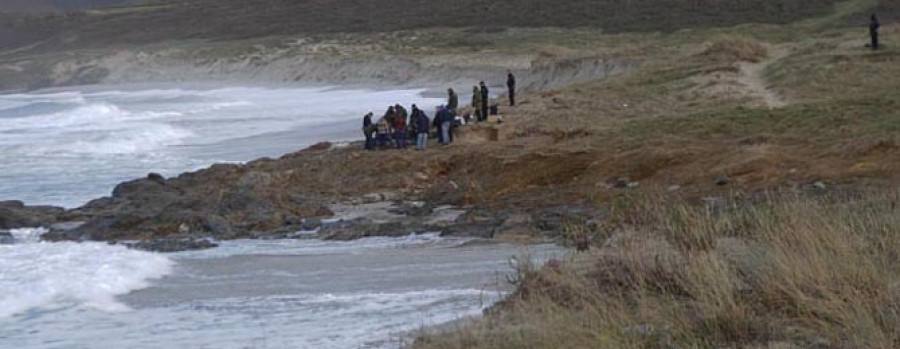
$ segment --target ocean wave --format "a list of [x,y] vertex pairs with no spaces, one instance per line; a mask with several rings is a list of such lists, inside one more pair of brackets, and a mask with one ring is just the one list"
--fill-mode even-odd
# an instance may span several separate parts
[[192,131],[155,120],[178,117],[183,114],[175,112],[150,112],[132,113],[108,103],[93,103],[62,112],[6,120],[0,124],[0,133],[15,134],[17,139],[22,139],[17,152],[36,154],[69,153],[82,154],[126,154],[148,152],[162,147],[181,144],[183,140],[195,136]]
[[161,255],[131,250],[118,246],[113,246],[103,243],[44,243],[36,242],[38,236],[47,231],[36,229],[22,229],[12,231],[20,244],[0,246],[0,301],[0,318],[10,317],[37,308],[51,308],[64,304],[74,303],[80,306],[111,312],[128,310],[127,306],[118,302],[115,297],[148,286],[150,280],[162,277],[170,273],[174,262]]

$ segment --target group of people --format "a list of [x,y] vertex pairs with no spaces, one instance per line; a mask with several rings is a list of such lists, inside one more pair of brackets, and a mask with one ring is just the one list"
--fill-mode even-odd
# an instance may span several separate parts
[[[475,117],[477,121],[486,121],[490,114],[489,97],[490,93],[488,88],[483,81],[477,86],[473,86],[473,95],[471,105],[474,111]],[[507,82],[509,106],[516,106],[516,78],[512,71],[507,71]]]
[[363,132],[365,136],[365,150],[373,150],[394,147],[398,149],[406,149],[410,139],[414,139],[417,150],[425,150],[433,126],[437,128],[439,141],[442,145],[448,145],[452,140],[451,130],[456,118],[454,111],[446,106],[438,106],[433,121],[415,103],[411,107],[411,114],[403,105],[398,104],[388,108],[384,116],[373,122],[374,116],[371,112],[365,115],[363,121]]
[[[435,115],[433,120],[414,103],[411,107],[411,112],[399,104],[389,107],[383,116],[376,121],[373,120],[374,114],[370,112],[364,116],[362,129],[365,137],[365,150],[373,150],[394,147],[398,149],[405,149],[410,139],[415,139],[416,150],[425,150],[432,128],[436,129],[438,140],[441,145],[449,145],[453,140],[453,129],[470,121],[469,114],[464,117],[458,116],[459,96],[451,87],[448,91],[447,105],[438,106],[435,110]],[[472,106],[476,122],[485,122],[491,113],[490,98],[490,92],[484,81],[473,87]],[[509,106],[515,106],[516,79],[512,72],[508,71],[507,82],[509,101]]]
[[[473,112],[462,117],[458,116],[459,96],[452,88],[448,89],[448,104],[436,107],[434,120],[430,119],[423,110],[419,109],[414,103],[411,108],[411,113],[405,108],[399,104],[388,108],[384,116],[375,121],[371,112],[365,115],[363,123],[363,132],[365,136],[365,149],[372,150],[394,146],[399,149],[405,149],[409,139],[415,139],[416,150],[425,150],[432,128],[436,129],[436,133],[440,144],[447,145],[453,141],[453,128],[469,122],[471,116],[477,122],[487,121],[489,115],[498,113],[490,106],[490,92],[484,81],[473,87],[471,105]],[[879,35],[880,23],[876,15],[872,14],[869,27],[871,39],[870,47],[874,50],[880,49]],[[508,71],[507,82],[509,105],[516,106],[516,78],[512,71]]]

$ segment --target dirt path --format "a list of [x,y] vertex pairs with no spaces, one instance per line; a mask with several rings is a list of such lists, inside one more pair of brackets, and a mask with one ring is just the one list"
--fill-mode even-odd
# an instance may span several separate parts
[[781,46],[769,46],[769,58],[756,63],[746,62],[739,63],[740,73],[737,82],[746,87],[748,94],[763,101],[766,106],[770,108],[781,108],[787,106],[788,102],[777,92],[769,88],[764,76],[766,68],[772,64],[782,59],[790,54],[789,48]]

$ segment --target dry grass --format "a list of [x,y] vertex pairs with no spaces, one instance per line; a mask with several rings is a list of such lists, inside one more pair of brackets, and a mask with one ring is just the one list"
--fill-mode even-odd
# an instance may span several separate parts
[[768,48],[758,42],[743,40],[730,40],[728,41],[718,41],[712,44],[698,56],[700,58],[711,59],[717,62],[734,64],[740,62],[751,62],[756,63],[768,57]]
[[519,291],[480,320],[458,326],[448,332],[420,337],[415,347],[425,348],[547,348],[700,347],[785,347],[800,346],[889,348],[900,346],[900,295],[897,283],[900,259],[900,213],[892,209],[891,199],[880,194],[833,197],[806,197],[784,194],[751,200],[737,197],[714,205],[689,205],[677,199],[659,197],[631,199],[614,214],[623,225],[595,251],[563,263],[554,263],[539,269],[529,265],[521,266]]

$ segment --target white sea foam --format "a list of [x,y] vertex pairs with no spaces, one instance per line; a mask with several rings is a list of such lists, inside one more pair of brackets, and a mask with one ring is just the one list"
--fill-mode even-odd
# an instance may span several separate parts
[[[35,348],[217,348],[398,348],[408,341],[408,331],[476,315],[505,296],[509,289],[502,286],[498,273],[508,271],[507,258],[520,252],[518,247],[502,244],[458,246],[459,241],[430,234],[397,238],[375,238],[349,242],[299,241],[231,241],[214,253],[207,251],[187,252],[174,257],[178,265],[169,276],[135,292],[124,293],[144,287],[149,278],[167,273],[171,263],[158,255],[125,250],[101,244],[55,244],[25,243],[0,250],[0,263],[17,273],[0,272],[0,310],[18,315],[0,317],[0,337],[4,346]],[[554,246],[535,246],[539,261],[559,252]],[[34,241],[41,231],[27,230],[15,232],[21,241]],[[133,309],[121,312],[124,307],[111,295],[123,295],[117,299]]]
[[314,239],[286,240],[236,240],[219,242],[220,248],[201,251],[196,251],[174,254],[179,258],[219,258],[238,255],[288,255],[292,256],[367,253],[373,250],[386,249],[398,249],[431,246],[436,247],[450,247],[459,245],[472,240],[468,238],[445,238],[436,233],[429,233],[425,234],[413,234],[403,237],[370,237],[347,242],[339,241],[329,241]]
[[379,91],[302,88],[231,87],[216,89],[115,89],[104,91],[96,88],[59,92],[0,95],[0,154],[6,155],[0,165],[0,199],[19,199],[31,204],[48,204],[72,207],[107,194],[117,183],[155,172],[170,176],[222,162],[240,162],[262,157],[276,157],[321,141],[339,141],[361,138],[359,127],[362,115],[370,111],[380,114],[388,105],[417,103],[424,108],[439,103],[438,99],[424,98],[419,90]]
[[63,304],[72,304],[107,311],[121,311],[129,309],[114,297],[148,286],[148,281],[169,274],[174,264],[167,258],[160,255],[130,250],[120,246],[113,246],[103,243],[45,243],[35,242],[38,236],[46,231],[35,229],[24,229],[12,231],[19,243],[11,245],[0,245],[0,314],[0,318],[10,317],[36,308],[57,307]]
[[227,328],[247,324],[252,326],[260,322],[255,315],[258,311],[268,326],[277,327],[293,325],[304,329],[298,333],[268,332],[265,327],[260,327],[256,337],[213,330],[209,334],[222,348],[236,348],[259,345],[265,342],[274,347],[279,347],[284,343],[290,343],[289,347],[306,348],[398,348],[406,332],[440,324],[479,314],[502,298],[505,294],[475,289],[429,289],[416,291],[381,293],[344,293],[290,296],[264,297],[248,299],[220,299],[211,301],[197,302],[191,305],[191,311],[217,315],[217,326]]

